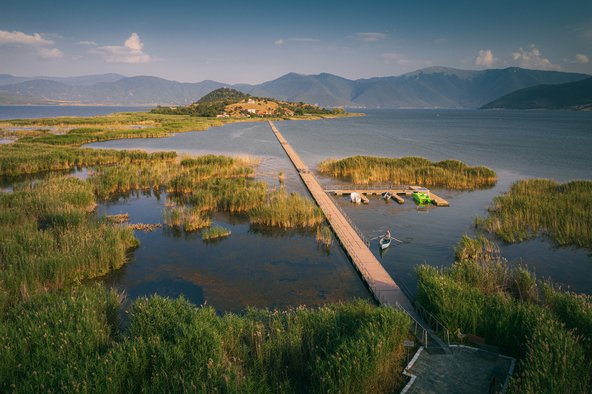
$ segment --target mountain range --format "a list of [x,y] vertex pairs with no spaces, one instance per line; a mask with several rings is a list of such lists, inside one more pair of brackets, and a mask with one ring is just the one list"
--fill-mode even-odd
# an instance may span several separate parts
[[484,109],[552,109],[575,110],[592,110],[592,77],[587,79],[556,85],[539,85],[523,89],[513,92],[483,106]]
[[306,75],[290,73],[274,80],[255,85],[245,84],[232,85],[208,80],[196,83],[183,83],[150,76],[127,77],[119,74],[108,74],[61,78],[47,77],[17,77],[5,74],[0,75],[0,103],[6,104],[43,103],[153,106],[158,105],[180,105],[192,103],[213,90],[223,87],[230,87],[251,95],[289,101],[313,103],[325,107],[376,108],[479,108],[503,96],[518,90],[543,84],[552,85],[578,81],[591,77],[590,75],[552,71],[531,70],[519,68],[494,69],[478,71],[438,67],[431,67],[399,76],[381,77],[353,80],[330,74]]

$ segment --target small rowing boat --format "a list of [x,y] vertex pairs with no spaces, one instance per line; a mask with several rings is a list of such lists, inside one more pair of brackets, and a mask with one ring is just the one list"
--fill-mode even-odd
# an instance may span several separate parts
[[383,199],[387,201],[391,199],[392,198],[392,194],[388,191],[382,194]]
[[379,242],[381,249],[382,250],[383,250],[389,247],[391,243],[391,239],[392,240],[390,236],[385,236],[380,238]]
[[352,192],[350,196],[351,202],[356,204],[360,204],[362,200],[360,194],[356,192]]

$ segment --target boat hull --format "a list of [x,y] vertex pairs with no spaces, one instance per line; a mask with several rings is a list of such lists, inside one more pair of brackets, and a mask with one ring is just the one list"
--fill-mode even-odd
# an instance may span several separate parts
[[431,203],[431,199],[428,193],[416,191],[412,193],[413,200],[414,199],[417,204],[427,204]]

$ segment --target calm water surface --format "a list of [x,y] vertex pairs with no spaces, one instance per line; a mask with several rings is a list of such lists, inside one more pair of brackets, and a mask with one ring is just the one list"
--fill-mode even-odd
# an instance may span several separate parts
[[[131,298],[157,293],[164,296],[174,297],[182,295],[198,305],[206,303],[224,311],[240,311],[250,306],[276,308],[301,305],[317,305],[355,298],[371,298],[341,249],[335,245],[328,249],[317,246],[314,234],[269,230],[264,231],[251,228],[246,217],[220,213],[213,216],[214,225],[221,225],[231,230],[231,236],[215,241],[202,241],[198,232],[191,234],[176,232],[166,228],[147,233],[138,231],[136,235],[142,244],[133,252],[132,261],[102,280],[114,287],[124,291]],[[134,196],[102,205],[99,209],[100,214],[129,213],[131,223],[161,223],[166,194],[161,194],[159,198],[143,195]]]
[[[515,180],[532,177],[552,178],[561,181],[592,178],[592,113],[531,111],[408,110],[368,111],[366,117],[313,121],[283,121],[275,124],[311,168],[326,158],[359,155],[399,156],[408,155],[424,156],[432,160],[455,158],[473,165],[489,166],[498,172],[499,183],[492,189],[469,192],[438,190],[438,194],[451,202],[451,207],[420,210],[409,199],[403,206],[372,198],[368,206],[352,206],[345,197],[336,197],[337,202],[369,238],[381,234],[388,228],[403,244],[392,246],[383,256],[379,255],[377,242],[370,246],[394,279],[413,290],[416,286],[414,267],[418,264],[448,265],[453,261],[454,246],[463,234],[473,234],[474,217],[485,215],[492,198],[506,191]],[[275,233],[264,235],[251,230],[246,221],[220,214],[216,219],[225,226],[232,225],[232,237],[217,244],[204,244],[198,239],[178,237],[165,231],[139,235],[148,239],[134,254],[134,261],[108,279],[116,287],[126,288],[130,295],[158,292],[166,294],[189,293],[194,300],[205,300],[226,309],[239,309],[248,304],[279,306],[301,303],[318,304],[330,300],[367,296],[340,249],[333,245],[329,255],[317,249],[313,236]],[[263,158],[257,176],[275,185],[278,171],[285,172],[288,189],[305,193],[303,185],[266,123],[238,123],[205,131],[179,134],[169,138],[110,141],[89,145],[99,148],[166,150],[195,154],[209,153],[251,155]],[[546,240],[538,239],[524,243],[502,247],[502,253],[509,261],[525,263],[541,277],[548,277],[577,291],[592,293],[592,256],[584,250],[572,248],[556,248]],[[115,213],[137,209],[144,213],[143,204],[154,204],[155,222],[162,221],[160,203],[154,198],[142,198],[115,203],[104,208]],[[337,181],[319,176],[322,184],[329,185]],[[231,245],[244,252],[230,252]]]

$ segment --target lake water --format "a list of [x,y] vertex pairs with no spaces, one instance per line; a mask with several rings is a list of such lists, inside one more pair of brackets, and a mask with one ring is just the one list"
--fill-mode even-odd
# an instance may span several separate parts
[[[414,269],[417,264],[448,265],[453,261],[454,247],[463,234],[474,234],[473,223],[476,216],[484,216],[492,198],[506,191],[515,180],[533,177],[551,178],[560,181],[592,178],[592,113],[529,111],[424,110],[367,111],[367,116],[343,119],[275,122],[277,127],[311,168],[326,158],[356,155],[374,155],[395,157],[407,155],[423,156],[433,160],[453,158],[475,165],[484,165],[497,170],[499,181],[493,189],[468,192],[433,190],[450,202],[451,207],[433,207],[419,211],[410,199],[403,206],[373,198],[367,206],[352,206],[346,197],[336,197],[337,202],[369,238],[389,230],[402,242],[380,256],[377,241],[371,245],[372,250],[395,280],[414,291],[416,284]],[[211,269],[217,266],[216,289],[235,288],[239,283],[247,287],[227,299],[196,295],[228,309],[240,308],[245,302],[260,305],[293,305],[297,299],[306,304],[320,304],[326,299],[344,299],[365,294],[348,274],[346,257],[335,245],[331,248],[329,271],[313,271],[301,261],[319,261],[328,257],[318,252],[312,235],[284,235],[275,232],[273,237],[260,240],[261,234],[253,234],[245,222],[233,224],[233,234],[227,241],[201,248],[200,241],[150,234],[165,240],[163,244],[142,246],[134,255],[134,261],[108,280],[111,284],[131,291],[150,292],[150,281],[134,287],[131,277],[141,278],[146,271],[144,260],[158,252],[158,261],[190,260],[192,256],[203,256],[207,252],[208,259],[223,260],[230,265],[222,267],[213,263],[208,268],[183,262],[169,267],[176,274],[156,276],[164,281],[154,284],[159,292],[175,294],[186,285],[189,277],[211,277]],[[273,184],[279,171],[285,172],[287,187],[291,190],[306,192],[297,174],[266,123],[237,123],[200,132],[184,133],[162,139],[143,139],[105,142],[89,145],[99,148],[166,150],[195,154],[209,153],[258,156],[263,159],[258,176]],[[502,253],[511,263],[524,263],[541,278],[549,278],[576,291],[592,293],[592,258],[588,251],[569,247],[556,249],[548,240],[538,239],[516,245],[502,246]],[[256,264],[268,264],[283,255],[287,265],[305,275],[291,282],[294,298],[287,299],[287,282],[272,275],[289,272],[287,266],[273,266],[277,271],[264,270]],[[231,243],[250,251],[256,239],[265,252],[260,254],[240,253],[240,261],[253,266],[247,268],[238,263],[234,254],[228,255],[227,248]],[[299,246],[285,250],[273,242],[297,242]],[[338,181],[319,176],[320,182],[327,186]],[[221,215],[218,219],[226,227],[232,218]],[[239,240],[234,231],[240,234],[251,234],[254,238]],[[123,206],[115,205],[112,211],[129,211]],[[202,292],[206,279],[197,282]],[[320,293],[315,293],[321,284],[325,284]]]

